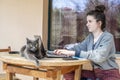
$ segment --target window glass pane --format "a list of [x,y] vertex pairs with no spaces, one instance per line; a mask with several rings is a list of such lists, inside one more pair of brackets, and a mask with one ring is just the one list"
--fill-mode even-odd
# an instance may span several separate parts
[[49,49],[54,50],[52,49],[63,48],[64,46],[64,45],[72,43],[80,42],[87,36],[88,32],[86,25],[86,13],[91,10],[93,10],[96,5],[102,4],[106,6],[106,12],[105,10],[106,18],[106,29],[114,35],[116,47],[117,51],[120,51],[120,0],[49,0],[53,2],[51,2],[51,13],[49,22],[50,22],[50,29],[49,45]]

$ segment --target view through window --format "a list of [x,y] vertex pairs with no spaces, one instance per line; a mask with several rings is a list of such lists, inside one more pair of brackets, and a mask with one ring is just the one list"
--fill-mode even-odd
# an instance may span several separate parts
[[49,42],[48,49],[53,50],[58,48],[62,48],[65,46],[63,45],[74,43],[81,42],[88,34],[87,28],[86,25],[86,14],[89,10],[93,10],[95,6],[101,4],[105,5],[106,9],[105,13],[106,15],[106,29],[114,35],[114,38],[117,51],[118,53],[120,50],[120,0],[48,0],[50,1],[50,5],[49,26],[49,39],[48,44]]

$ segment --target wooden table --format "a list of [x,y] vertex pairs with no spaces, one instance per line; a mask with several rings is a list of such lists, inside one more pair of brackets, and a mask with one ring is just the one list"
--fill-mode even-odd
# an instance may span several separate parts
[[35,77],[38,77],[33,79],[36,80],[38,80],[38,78],[44,78],[48,80],[61,80],[61,75],[72,71],[75,71],[75,75],[74,80],[80,80],[80,76],[82,67],[82,65],[89,62],[89,61],[85,59],[75,60],[66,60],[68,61],[61,59],[63,58],[45,58],[41,60],[39,60],[40,64],[40,67],[36,67],[34,63],[17,54],[10,54],[3,52],[4,53],[0,53],[0,59],[3,63],[3,69],[5,70],[7,75],[6,80],[13,80],[13,74],[16,73],[20,74],[27,75]]

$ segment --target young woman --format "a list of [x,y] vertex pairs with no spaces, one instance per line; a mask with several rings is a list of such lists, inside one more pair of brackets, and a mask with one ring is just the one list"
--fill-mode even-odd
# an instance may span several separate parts
[[[69,56],[73,56],[86,58],[90,60],[93,67],[94,68],[93,71],[88,71],[83,70],[81,76],[85,78],[90,78],[92,80],[96,80],[97,77],[100,80],[120,80],[120,76],[118,68],[118,66],[115,61],[115,57],[114,55],[116,51],[115,48],[114,39],[112,34],[106,31],[105,32],[106,22],[105,15],[104,13],[105,7],[104,5],[100,5],[95,7],[95,10],[93,10],[87,13],[87,24],[86,24],[88,29],[90,33],[86,38],[85,40],[78,44],[73,47],[72,46],[69,50],[65,49],[58,49],[53,52],[56,54],[64,54]],[[64,75],[65,80],[74,80],[74,72],[72,72],[70,73]],[[81,80],[85,80],[87,79],[83,79]]]

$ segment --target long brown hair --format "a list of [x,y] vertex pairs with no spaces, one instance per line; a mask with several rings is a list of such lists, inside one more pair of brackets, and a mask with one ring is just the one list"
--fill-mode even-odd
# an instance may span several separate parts
[[92,10],[87,13],[87,17],[89,15],[94,16],[94,18],[98,21],[96,22],[101,21],[102,23],[101,28],[103,31],[106,26],[106,18],[104,13],[105,7],[104,5],[99,5],[95,7],[95,10]]

